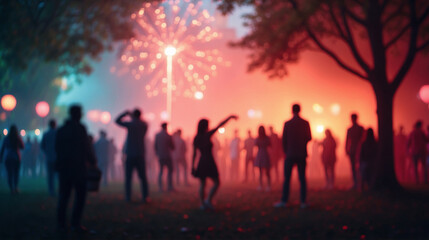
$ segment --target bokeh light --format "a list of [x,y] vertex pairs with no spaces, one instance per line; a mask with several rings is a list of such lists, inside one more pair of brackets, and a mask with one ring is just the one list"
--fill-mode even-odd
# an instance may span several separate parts
[[38,136],[39,136],[41,132],[40,129],[35,129],[35,135]]
[[35,109],[38,116],[43,118],[47,116],[49,114],[50,108],[48,103],[44,101],[41,101],[37,103]]
[[340,111],[341,111],[341,107],[340,104],[336,103],[335,103],[331,105],[330,109],[332,114],[335,115],[339,115]]
[[101,114],[99,110],[89,110],[87,113],[87,117],[90,121],[95,122],[101,121],[100,120],[100,116]]
[[105,111],[103,112],[101,112],[100,117],[100,122],[104,124],[108,124],[111,120],[111,114],[109,112]]
[[226,130],[224,129],[226,128],[222,127],[218,129],[218,131],[220,134],[224,134]]
[[167,111],[162,111],[160,115],[161,120],[166,121],[169,119],[169,115]]
[[326,128],[322,125],[317,125],[316,127],[316,131],[319,133],[323,133],[325,129]]
[[322,106],[320,104],[316,103],[312,106],[314,112],[320,114],[322,114],[324,110]]
[[8,130],[7,129],[3,129],[3,135],[7,136],[8,132]]
[[16,106],[17,102],[16,98],[12,95],[10,94],[6,94],[8,95],[4,95],[1,99],[1,105],[4,110],[8,111],[12,111]]
[[21,129],[20,134],[23,138],[26,134],[26,131],[25,130],[22,130]]
[[423,102],[428,103],[429,103],[429,85],[425,85],[421,87],[419,93],[420,98]]
[[196,91],[194,95],[195,99],[200,100],[202,100],[204,96],[204,94],[202,92],[198,91],[197,92]]

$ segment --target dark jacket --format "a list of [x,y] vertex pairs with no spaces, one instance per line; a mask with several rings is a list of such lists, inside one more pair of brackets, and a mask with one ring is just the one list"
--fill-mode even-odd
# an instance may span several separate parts
[[139,119],[134,119],[128,122],[123,121],[122,118],[126,116],[126,114],[122,114],[116,119],[116,123],[120,126],[127,128],[128,132],[127,135],[125,148],[125,152],[128,157],[145,157],[145,137],[148,127],[146,122]]
[[68,173],[72,175],[76,175],[83,176],[86,174],[87,165],[95,166],[96,162],[96,159],[92,150],[91,151],[91,146],[87,132],[84,126],[80,122],[76,121],[68,120],[63,126],[59,128],[56,135],[55,146],[55,150],[57,155],[56,164],[56,168],[60,173]]
[[307,143],[312,139],[311,134],[309,123],[305,120],[298,116],[294,116],[291,120],[285,122],[283,132],[282,141],[284,153],[285,153],[287,158],[307,158]]

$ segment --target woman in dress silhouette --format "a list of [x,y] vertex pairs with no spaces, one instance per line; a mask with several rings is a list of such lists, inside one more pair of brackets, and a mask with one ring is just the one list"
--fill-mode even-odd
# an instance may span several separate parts
[[[212,152],[213,143],[211,142],[211,138],[216,132],[219,128],[226,124],[229,120],[239,118],[235,115],[231,115],[223,121],[219,123],[217,127],[209,131],[209,121],[206,119],[201,119],[198,124],[197,134],[194,139],[193,144],[192,172],[193,176],[200,179],[200,186],[199,193],[201,204],[201,209],[213,209],[212,200],[220,185],[219,175],[217,167]],[[206,179],[211,178],[214,184],[209,193],[207,199],[205,199],[205,193]],[[195,161],[197,153],[197,149],[200,153],[200,158],[197,166],[195,169]]]

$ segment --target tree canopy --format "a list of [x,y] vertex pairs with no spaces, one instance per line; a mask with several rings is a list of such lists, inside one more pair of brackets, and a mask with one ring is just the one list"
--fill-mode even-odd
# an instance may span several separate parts
[[[218,0],[220,10],[224,13],[230,13],[236,6],[249,5],[254,7],[254,12],[244,16],[246,26],[250,27],[250,32],[237,42],[233,43],[233,46],[251,49],[249,70],[260,68],[266,72],[272,77],[284,77],[287,73],[288,64],[296,62],[303,51],[310,50],[320,51],[330,57],[341,68],[371,84],[376,97],[378,120],[378,129],[380,144],[374,186],[394,188],[398,186],[393,167],[393,101],[395,93],[409,71],[417,54],[427,50],[429,46],[429,2],[424,0],[286,0],[282,1],[270,0]],[[335,42],[339,42],[349,51],[344,54],[344,48],[338,46]],[[400,64],[388,64],[394,59]]]

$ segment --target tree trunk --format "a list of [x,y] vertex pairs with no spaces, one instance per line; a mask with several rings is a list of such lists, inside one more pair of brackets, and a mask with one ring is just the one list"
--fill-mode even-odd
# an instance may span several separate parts
[[389,190],[396,191],[400,189],[400,186],[397,180],[395,172],[394,163],[393,132],[393,101],[394,93],[389,92],[386,88],[375,88],[375,92],[377,104],[378,126],[378,132],[379,140],[377,160],[375,166],[372,185],[375,190]]

